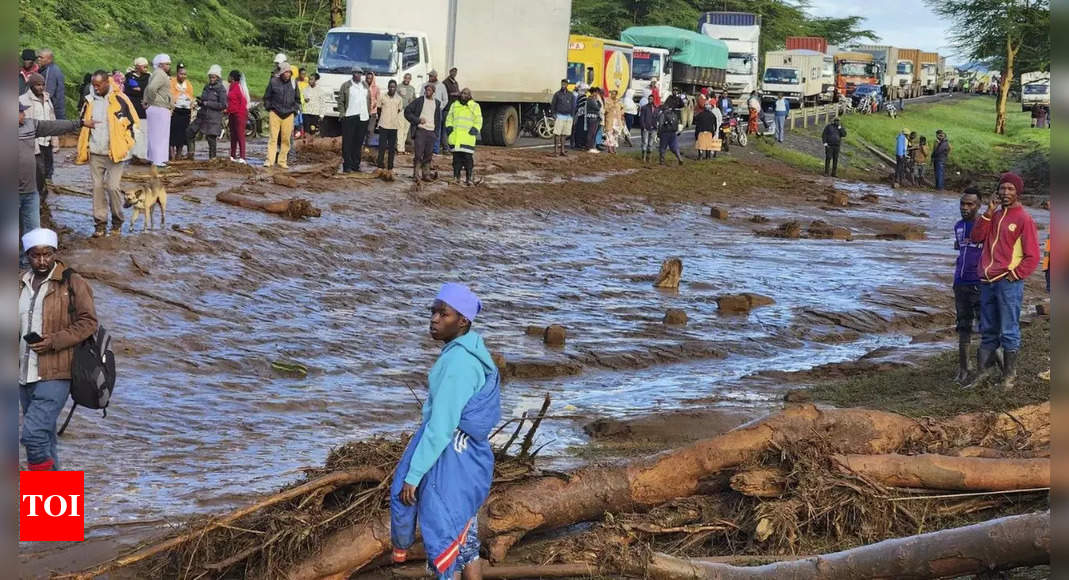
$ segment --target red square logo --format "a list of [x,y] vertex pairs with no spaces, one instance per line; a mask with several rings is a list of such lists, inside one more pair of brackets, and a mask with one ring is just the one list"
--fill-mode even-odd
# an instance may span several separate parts
[[84,473],[80,471],[20,471],[19,541],[84,541]]

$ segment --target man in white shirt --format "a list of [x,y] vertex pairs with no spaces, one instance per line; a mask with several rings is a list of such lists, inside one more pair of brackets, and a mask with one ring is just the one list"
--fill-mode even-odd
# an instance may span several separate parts
[[339,90],[338,101],[338,111],[341,115],[342,139],[343,173],[359,172],[360,168],[363,146],[366,139],[370,113],[371,101],[369,88],[362,80],[362,72],[355,68],[352,72],[352,79],[344,83]]
[[[28,76],[27,85],[29,89],[19,97],[20,103],[29,107],[26,112],[26,117],[43,121],[55,121],[57,117],[50,94],[45,90],[46,83],[44,77],[38,73],[33,73]],[[47,185],[46,180],[52,173],[54,148],[58,148],[58,137],[39,137],[35,139],[35,153],[37,170],[36,179],[36,184],[40,202],[43,206],[47,193]]]

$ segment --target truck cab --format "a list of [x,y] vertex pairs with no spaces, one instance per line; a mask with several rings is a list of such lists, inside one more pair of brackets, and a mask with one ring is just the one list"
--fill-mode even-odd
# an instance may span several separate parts
[[836,79],[836,87],[840,96],[851,96],[857,86],[868,84],[879,85],[879,72],[872,55],[861,53],[839,53],[835,55]]
[[1050,74],[1045,72],[1029,72],[1021,75],[1021,99],[1022,111],[1030,111],[1037,106],[1050,106]]
[[663,48],[635,46],[632,57],[632,78],[631,87],[636,103],[650,93],[650,83],[656,79],[659,95],[666,96],[671,93],[672,81],[672,74],[671,61],[668,50]]
[[764,100],[773,100],[780,95],[785,96],[793,108],[797,107],[803,98],[802,89],[802,71],[794,67],[780,66],[766,67],[762,80],[762,91]]
[[340,134],[339,111],[333,110],[336,105],[336,94],[347,80],[352,79],[352,69],[374,71],[379,90],[384,92],[389,81],[394,80],[400,85],[405,74],[412,74],[411,84],[419,91],[426,80],[431,69],[426,35],[420,32],[362,28],[340,27],[328,31],[321,49],[316,71],[321,75],[319,84],[327,94],[328,114],[323,120],[322,126],[323,134],[328,136]]
[[894,85],[900,88],[904,88],[913,84],[913,70],[914,66],[912,61],[907,59],[900,59],[896,63],[893,78]]
[[822,60],[821,77],[821,88],[820,101],[825,103],[834,101],[836,84],[835,83],[834,60],[832,56],[825,55]]

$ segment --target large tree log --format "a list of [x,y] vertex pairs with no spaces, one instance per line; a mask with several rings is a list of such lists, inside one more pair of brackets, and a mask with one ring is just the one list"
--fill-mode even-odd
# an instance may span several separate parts
[[296,219],[307,217],[321,217],[321,211],[306,200],[298,198],[288,200],[270,201],[253,199],[239,195],[231,190],[227,190],[217,194],[216,199],[221,202],[231,205],[251,209],[255,209]]
[[832,458],[842,469],[867,476],[887,486],[947,490],[976,491],[998,491],[1049,487],[1051,479],[1050,462],[1048,458],[1014,459],[971,457],[956,457],[928,454],[911,456],[894,454],[878,455],[836,455]]
[[[480,516],[480,536],[489,550],[492,560],[500,561],[511,546],[526,534],[537,529],[550,529],[601,517],[604,513],[647,509],[673,499],[693,495],[699,490],[700,480],[721,470],[737,466],[756,457],[774,441],[798,440],[818,434],[826,438],[837,448],[859,453],[884,453],[896,450],[911,438],[921,436],[923,431],[917,421],[897,414],[861,409],[819,409],[812,405],[801,405],[676,451],[622,466],[592,467],[577,471],[568,478],[546,477],[495,490]],[[359,569],[389,549],[389,517],[385,514],[369,526],[342,530],[325,539],[319,551],[290,568],[287,575],[293,579],[311,579]]]
[[656,580],[728,580],[758,578],[840,580],[866,578],[905,578],[912,579],[941,578],[1050,563],[1050,512],[1006,517],[978,524],[903,538],[898,538],[827,555],[754,567],[744,567],[681,559],[661,554],[652,556],[647,568],[648,578]]

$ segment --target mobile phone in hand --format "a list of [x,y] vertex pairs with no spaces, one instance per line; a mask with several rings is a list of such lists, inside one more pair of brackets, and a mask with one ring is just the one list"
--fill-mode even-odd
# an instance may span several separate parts
[[31,331],[22,337],[28,344],[34,344],[42,341],[43,337],[36,332]]

